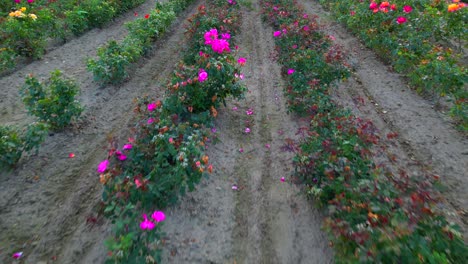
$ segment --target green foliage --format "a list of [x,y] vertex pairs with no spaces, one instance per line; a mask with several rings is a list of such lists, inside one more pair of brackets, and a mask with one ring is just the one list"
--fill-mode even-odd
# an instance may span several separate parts
[[111,83],[115,84],[120,83],[127,79],[129,75],[127,71],[127,68],[135,58],[139,56],[142,52],[142,46],[138,45],[139,41],[131,42],[126,42],[122,44],[117,43],[114,39],[105,46],[98,48],[97,54],[99,58],[98,60],[88,59],[87,66],[88,70],[93,72],[94,79],[102,84]]
[[24,152],[29,152],[35,149],[37,151],[40,145],[45,139],[47,135],[48,131],[48,126],[43,123],[34,123],[27,126],[27,128],[21,131],[17,128],[9,126],[0,126],[0,169],[7,169],[12,167],[17,164],[19,160]]
[[[244,89],[232,75],[240,72],[232,53],[219,54],[204,48],[207,56],[193,61],[184,61],[174,74],[173,82],[168,85],[169,90],[164,101],[157,101],[145,96],[137,99],[134,111],[137,115],[138,122],[133,129],[135,135],[123,146],[119,148],[116,142],[111,142],[112,147],[104,164],[108,165],[100,175],[100,181],[104,186],[103,199],[105,208],[103,213],[114,222],[114,235],[106,243],[112,253],[108,259],[108,263],[132,263],[159,262],[161,250],[160,241],[162,236],[159,223],[151,230],[141,230],[139,224],[143,220],[141,212],[149,212],[155,209],[160,209],[174,203],[188,191],[193,191],[203,176],[212,171],[212,166],[204,152],[207,139],[206,126],[210,126],[216,114],[215,107],[228,96],[240,97]],[[191,21],[191,31],[203,31],[206,25],[198,21],[207,21],[211,19],[197,20],[205,16],[216,19],[219,23],[209,25],[231,32],[239,25],[240,20],[235,20],[229,24],[225,23],[225,14],[239,9],[231,8],[224,2],[207,1],[207,8],[201,6],[198,13]],[[193,50],[195,45],[204,39],[202,33],[196,38],[189,34],[187,50]],[[199,67],[204,67],[210,74],[205,82],[197,82]],[[189,85],[194,89],[204,89],[211,92],[194,95],[190,93]],[[175,89],[184,85],[188,88]]]
[[164,8],[170,4],[158,4],[161,6],[161,10],[157,8],[150,11],[148,18],[139,18],[131,22],[125,23],[129,31],[129,37],[126,38],[135,39],[139,41],[139,45],[143,45],[145,52],[150,48],[152,43],[159,37],[164,34],[167,29],[176,18],[175,13],[172,9]]
[[138,18],[134,21],[126,24],[130,34],[119,44],[114,40],[108,42],[106,46],[98,48],[98,60],[88,59],[87,67],[89,71],[93,72],[94,79],[102,84],[110,83],[115,84],[121,83],[129,77],[128,67],[150,49],[153,42],[164,33],[175,19],[175,14],[170,8],[166,8],[167,4],[157,4],[161,9],[152,9],[148,17]]
[[[297,22],[301,28],[305,12],[290,0],[263,0],[264,17],[277,29],[285,33],[275,39],[279,53],[279,61],[285,69],[294,68],[295,72],[286,78],[287,84],[285,91],[291,109],[300,114],[307,113],[311,125],[302,129],[298,133],[301,137],[297,144],[291,143],[289,147],[297,153],[293,160],[295,167],[295,179],[306,185],[307,194],[316,199],[321,206],[326,207],[328,214],[325,225],[335,250],[335,263],[461,263],[468,258],[468,250],[457,227],[446,220],[437,205],[440,201],[437,193],[438,177],[427,175],[412,178],[402,169],[397,176],[381,166],[376,166],[372,160],[372,150],[381,138],[376,129],[371,122],[362,120],[341,109],[333,103],[328,92],[332,82],[347,75],[346,68],[340,65],[343,55],[333,47],[313,18],[308,21],[310,32],[306,33],[294,27]],[[432,76],[445,83],[450,80]],[[394,134],[388,134],[387,138],[393,138]],[[349,8],[341,11],[349,13]],[[438,64],[434,67],[446,67]],[[411,55],[406,58],[411,61]]]
[[60,71],[57,70],[52,72],[49,80],[45,83],[41,83],[33,76],[28,76],[20,92],[23,100],[30,114],[37,116],[42,121],[50,124],[53,129],[61,129],[69,125],[72,121],[80,116],[83,110],[83,109],[75,97],[79,94],[79,86],[73,81],[69,79],[62,79]]
[[[162,223],[157,223],[154,229],[147,231],[140,229],[138,224],[143,218],[139,215],[134,213],[135,205],[129,204],[121,210],[118,217],[114,222],[113,231],[115,235],[113,238],[108,239],[105,243],[107,247],[113,254],[104,263],[160,263],[161,259],[161,250],[162,246],[160,242],[164,236],[161,230]],[[127,262],[131,260],[132,262]]]
[[[393,65],[395,70],[405,74],[418,92],[428,94],[436,98],[449,95],[454,103],[451,113],[460,124],[461,129],[468,126],[466,115],[468,117],[466,90],[464,86],[468,79],[468,72],[460,57],[463,43],[467,41],[468,8],[464,7],[452,12],[448,12],[448,4],[454,4],[450,1],[436,1],[428,0],[412,1],[396,0],[389,2],[396,5],[396,10],[385,12],[380,11],[375,13],[369,8],[369,1],[362,1],[330,0],[324,1],[320,0],[322,4],[326,6],[335,14],[339,21],[343,22],[383,59]],[[396,19],[401,16],[407,18],[408,22],[401,24],[396,23]],[[411,13],[405,13],[402,9],[405,4],[412,7]]]
[[108,1],[114,6],[117,8],[118,12],[125,12],[145,2],[145,0],[111,0],[113,1]]
[[[50,38],[62,40],[66,40],[71,34],[79,35],[90,29],[97,27],[101,27],[113,19],[116,15],[136,6],[144,2],[144,0],[127,0],[123,1],[111,0],[102,1],[100,0],[84,0],[80,1],[72,0],[51,1],[45,0],[37,0],[30,4],[24,0],[19,4],[15,4],[13,0],[0,0],[0,71],[5,71],[11,69],[15,66],[14,57],[21,56],[31,57],[37,59],[41,58],[44,54],[47,42]],[[22,9],[20,8],[27,8],[20,14],[14,12]],[[37,19],[32,19],[33,15],[37,16]]]
[[11,69],[15,67],[16,63],[15,58],[16,60],[17,55],[15,51],[8,48],[0,48],[0,72],[2,72],[6,70]]
[[0,45],[9,51],[13,51],[17,54],[37,59],[42,57],[45,52],[47,35],[53,27],[54,23],[52,14],[46,10],[38,10],[38,12],[34,14],[26,10],[22,12],[18,10],[15,16],[9,16],[2,24],[0,28],[0,38],[1,40]]

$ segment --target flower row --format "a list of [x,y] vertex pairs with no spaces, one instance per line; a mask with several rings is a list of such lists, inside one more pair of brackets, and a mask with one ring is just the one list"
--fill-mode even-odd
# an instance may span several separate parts
[[[209,141],[205,128],[210,126],[217,113],[216,107],[228,96],[240,98],[245,90],[233,74],[240,74],[240,65],[245,63],[245,59],[234,60],[236,54],[230,47],[240,18],[237,6],[224,1],[211,0],[204,6],[200,6],[197,13],[189,19],[190,23],[186,43],[190,43],[184,52],[184,60],[178,64],[169,84],[165,100],[154,100],[147,96],[138,97],[134,109],[138,122],[132,130],[133,136],[120,146],[116,142],[112,142],[107,158],[99,164],[97,170],[101,182],[104,186],[103,198],[104,212],[114,223],[114,235],[106,242],[110,251],[108,255],[114,262],[133,263],[144,263],[149,259],[153,261],[160,262],[162,232],[160,223],[167,218],[161,210],[167,206],[175,203],[180,195],[193,190],[202,177],[213,171],[213,166],[204,151]],[[149,211],[154,213],[148,217]]]
[[[332,37],[323,34],[316,20],[308,16],[296,3],[289,0],[264,0],[262,6],[266,18],[277,30],[274,34],[277,47],[279,62],[283,65],[286,82],[285,92],[290,109],[307,116],[310,122],[310,126],[301,128],[298,134],[302,136],[294,148],[296,155],[294,159],[295,169],[294,181],[305,184],[307,192],[310,196],[316,198],[319,204],[327,208],[328,216],[325,221],[325,228],[330,235],[331,244],[335,249],[336,263],[417,263],[421,262],[436,263],[460,263],[467,258],[467,249],[456,226],[447,221],[436,205],[440,202],[433,187],[439,183],[437,176],[424,175],[417,179],[411,177],[402,169],[396,174],[383,166],[373,164],[373,148],[382,140],[372,122],[354,116],[334,103],[329,92],[334,83],[349,74],[343,64],[343,52],[331,42]],[[396,136],[389,133],[388,138]]]
[[391,1],[360,1],[332,0],[333,1],[319,1],[325,5],[343,22],[383,59],[392,64],[395,70],[405,74],[412,85],[420,92],[432,98],[437,104],[442,97],[447,96],[451,109],[450,113],[455,119],[462,130],[468,131],[468,93],[464,86],[468,78],[468,72],[461,59],[463,51],[462,46],[467,37],[465,24],[467,20],[468,9],[463,2],[458,0],[448,1],[434,1],[430,0],[414,1],[395,0]]
[[77,4],[75,0],[53,1],[44,0],[28,1],[0,0],[0,72],[4,72],[12,69],[16,66],[18,56],[31,57],[35,59],[41,58],[45,52],[49,39],[66,40],[71,34],[79,35],[88,30],[95,27],[100,27],[113,19],[116,15],[126,11],[144,2],[144,0],[133,0],[117,1],[109,0],[105,1],[87,0],[81,1]]

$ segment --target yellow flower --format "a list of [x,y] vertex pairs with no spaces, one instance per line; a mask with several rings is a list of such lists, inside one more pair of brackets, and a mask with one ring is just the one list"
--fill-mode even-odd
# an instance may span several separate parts
[[15,12],[10,12],[9,15],[10,17],[14,17],[15,16]]
[[448,5],[448,12],[454,12],[458,10],[459,9],[459,5],[457,4],[452,4]]
[[21,12],[25,12],[26,11],[26,7],[21,7],[20,10]]
[[29,14],[28,16],[34,20],[38,19],[36,18],[38,17],[34,14]]

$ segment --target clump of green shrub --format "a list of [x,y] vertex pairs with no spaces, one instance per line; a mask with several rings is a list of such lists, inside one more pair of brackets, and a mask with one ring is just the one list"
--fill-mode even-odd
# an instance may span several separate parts
[[83,110],[81,104],[75,99],[79,92],[79,86],[72,80],[63,78],[62,73],[58,70],[51,72],[51,77],[44,83],[39,82],[37,78],[31,75],[27,77],[24,86],[21,88],[20,93],[29,113],[36,116],[42,121],[47,123],[54,129],[62,129],[70,124],[74,120],[80,116]]
[[144,16],[126,24],[129,34],[120,44],[114,40],[109,41],[105,46],[98,48],[98,59],[89,59],[87,63],[88,70],[92,72],[95,80],[102,84],[106,84],[110,83],[115,84],[121,83],[129,77],[128,67],[150,49],[152,44],[158,37],[162,35],[176,18],[176,14],[168,4],[158,4],[158,8],[154,9],[148,14]]
[[0,126],[0,169],[8,169],[17,164],[24,152],[29,152],[35,149],[37,151],[40,144],[44,141],[48,131],[48,125],[43,123],[34,123],[29,125],[24,129],[22,130],[18,128],[10,126]]

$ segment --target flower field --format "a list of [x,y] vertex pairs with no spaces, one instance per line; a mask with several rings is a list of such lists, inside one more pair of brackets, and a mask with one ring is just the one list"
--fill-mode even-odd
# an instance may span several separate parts
[[91,1],[26,1],[0,0],[0,113],[0,263],[462,263],[468,258],[466,245],[468,169],[466,127],[466,68],[464,54],[466,7],[462,1],[369,1],[243,0]]

